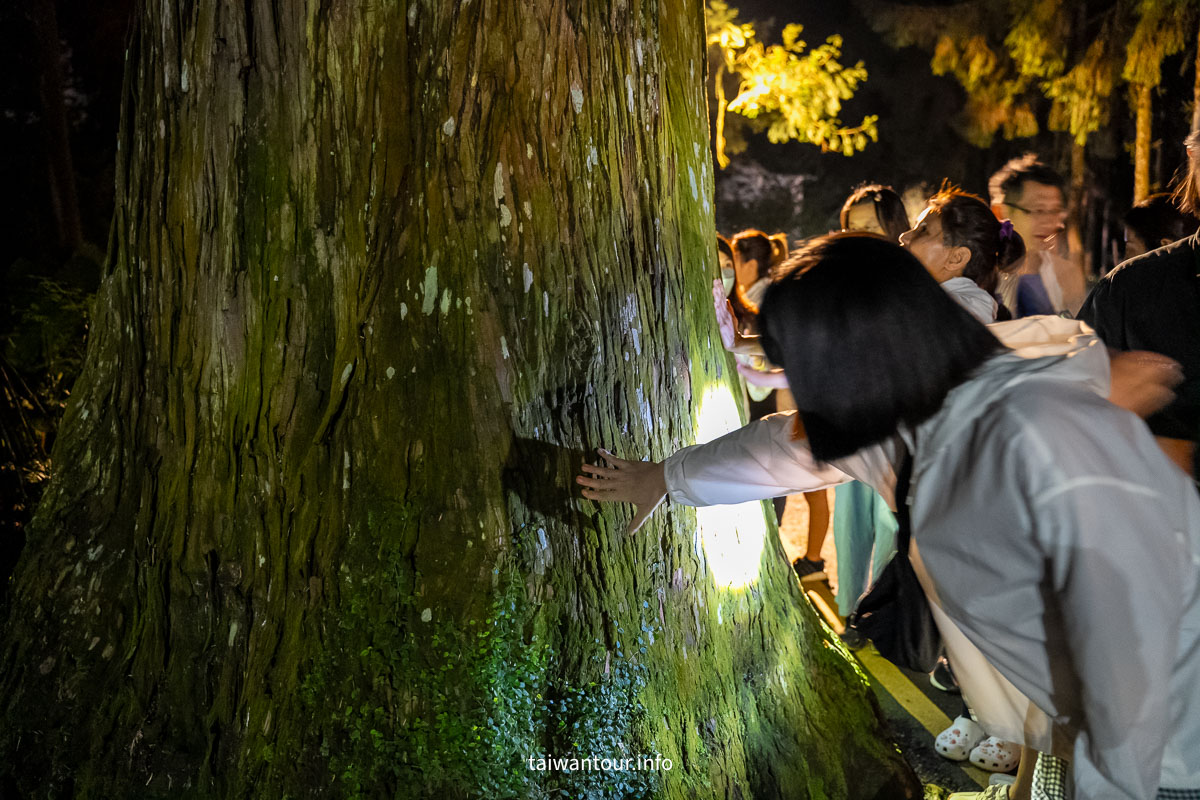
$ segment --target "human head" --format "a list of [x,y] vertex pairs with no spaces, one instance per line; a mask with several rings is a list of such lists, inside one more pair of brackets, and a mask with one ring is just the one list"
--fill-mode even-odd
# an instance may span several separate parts
[[1025,254],[1024,243],[1012,224],[999,221],[983,199],[947,184],[931,198],[915,227],[900,238],[900,243],[917,257],[938,282],[961,276],[970,279],[987,292],[994,292],[999,282],[1000,273],[1015,266]]
[[1184,140],[1187,157],[1187,168],[1175,191],[1174,196],[1179,208],[1185,212],[1195,215],[1200,215],[1200,131],[1194,131]]
[[725,295],[729,296],[733,291],[735,283],[735,275],[733,251],[730,241],[718,232],[717,239],[718,258]]
[[1125,259],[1132,258],[1184,237],[1195,231],[1197,226],[1196,218],[1179,210],[1173,202],[1171,194],[1161,193],[1151,196],[1133,206],[1124,218],[1126,245]]
[[1055,235],[1063,228],[1066,217],[1066,208],[1063,179],[1055,170],[1039,160],[1035,153],[1029,153],[1008,162],[989,179],[989,194],[996,217],[1011,219],[1014,227],[1030,248],[1051,249]]
[[769,274],[774,249],[770,238],[764,232],[754,229],[747,229],[735,235],[732,241],[734,256],[734,264],[737,275],[737,283],[746,288]]
[[897,245],[872,235],[849,233],[816,237],[783,265],[768,289],[761,308],[762,343],[770,361],[783,366],[814,456],[821,462],[845,456],[892,435],[900,424],[917,425],[937,412],[948,392],[1003,345],[940,288],[916,258]]
[[861,231],[878,233],[893,241],[897,241],[900,235],[909,229],[909,221],[901,198],[891,187],[878,184],[864,184],[856,188],[845,200],[840,212],[839,220],[842,231]]

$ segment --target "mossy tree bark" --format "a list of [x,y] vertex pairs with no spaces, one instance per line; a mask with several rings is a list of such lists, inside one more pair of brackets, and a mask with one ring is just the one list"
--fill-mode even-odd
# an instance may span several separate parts
[[[731,529],[699,528],[692,509],[668,509],[637,537],[623,535],[623,512],[578,500],[569,480],[593,445],[660,456],[695,439],[701,398],[729,406],[730,369],[719,349],[709,301],[714,230],[703,82],[703,16],[699,0],[341,3],[311,2],[180,3],[150,0],[141,4],[129,49],[113,238],[87,359],[54,451],[55,472],[19,566],[0,661],[3,765],[31,797],[541,797],[561,788],[572,797],[906,797],[921,790],[883,734],[864,682],[803,603],[775,541],[755,552],[742,587],[721,576]],[[542,772],[527,759],[544,755],[616,758],[661,753],[673,770]]]

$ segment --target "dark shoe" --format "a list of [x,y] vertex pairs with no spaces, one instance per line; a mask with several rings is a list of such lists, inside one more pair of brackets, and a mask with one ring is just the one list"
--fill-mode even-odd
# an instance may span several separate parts
[[851,627],[847,627],[844,632],[840,637],[843,643],[852,651],[856,651],[864,648],[869,641],[860,632]]
[[961,693],[946,656],[942,655],[939,659],[934,669],[929,676],[930,684],[935,688],[945,692],[956,694]]
[[824,573],[824,562],[822,559],[814,560],[810,560],[804,557],[795,560],[792,564],[793,568],[798,576],[803,582],[805,579],[812,580],[822,580],[826,577]]

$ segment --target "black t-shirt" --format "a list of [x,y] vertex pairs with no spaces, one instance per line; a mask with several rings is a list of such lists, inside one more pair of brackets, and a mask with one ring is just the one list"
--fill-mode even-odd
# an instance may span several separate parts
[[1194,441],[1200,440],[1200,237],[1199,233],[1120,264],[1092,289],[1077,317],[1092,326],[1108,347],[1117,350],[1147,350],[1171,357],[1182,365],[1185,380],[1176,390],[1177,396],[1170,406],[1147,420],[1151,430],[1157,435]]

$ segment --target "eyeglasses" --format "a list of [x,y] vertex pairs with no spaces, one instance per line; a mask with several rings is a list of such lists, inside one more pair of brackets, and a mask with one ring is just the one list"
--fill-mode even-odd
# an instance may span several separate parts
[[1063,217],[1066,213],[1066,209],[1061,207],[1042,209],[1029,209],[1010,202],[1004,203],[1007,207],[1021,211],[1032,217],[1040,218]]

